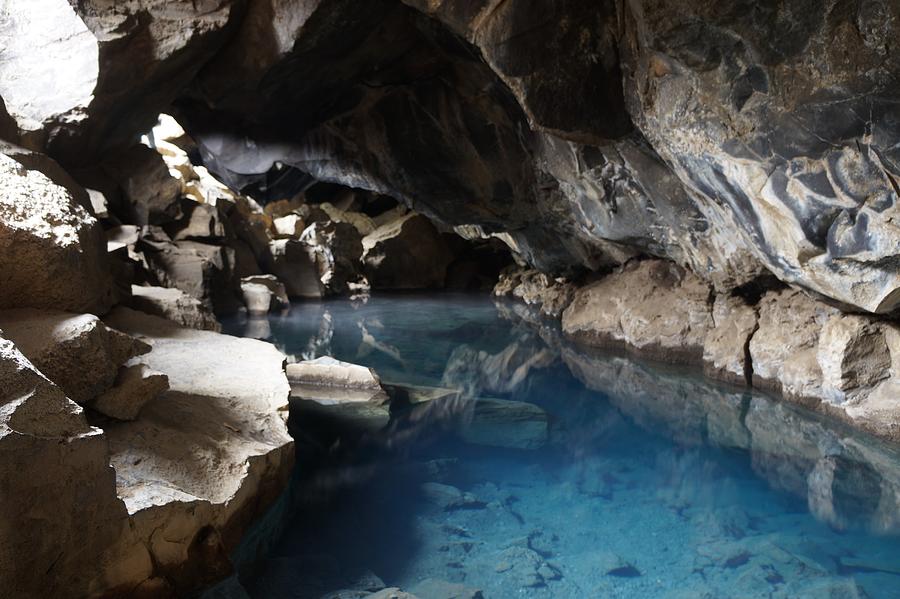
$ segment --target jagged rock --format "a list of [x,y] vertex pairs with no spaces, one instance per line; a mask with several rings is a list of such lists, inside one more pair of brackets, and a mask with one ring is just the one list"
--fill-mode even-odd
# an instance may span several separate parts
[[817,360],[817,348],[819,333],[825,323],[837,310],[811,299],[802,292],[791,290],[783,290],[764,294],[758,306],[758,330],[751,339],[749,349],[752,360],[754,386],[775,389],[795,398],[812,398],[821,396],[822,373]]
[[171,239],[175,241],[190,240],[199,240],[208,242],[223,239],[226,235],[225,222],[218,206],[207,203],[201,203],[191,200],[184,200],[180,203],[184,219],[169,227]]
[[221,328],[212,312],[202,303],[179,289],[151,286],[142,286],[132,285],[132,294],[128,301],[128,305],[135,309],[170,320],[185,327],[199,329],[217,331]]
[[379,227],[362,239],[364,272],[373,289],[402,289],[439,288],[444,285],[447,266],[453,261],[453,256],[440,234],[426,217],[413,213],[409,213]]
[[881,326],[869,318],[861,316],[835,314],[826,321],[819,335],[816,358],[822,373],[822,396],[830,402],[839,404],[848,401],[852,402],[865,396],[881,381],[891,376],[891,353]]
[[323,286],[318,274],[314,249],[296,239],[273,240],[269,246],[273,262],[271,272],[277,276],[284,284],[289,296],[301,298],[317,298],[322,296],[324,292]]
[[618,344],[667,361],[690,360],[698,361],[702,355],[705,337],[713,325],[710,290],[707,284],[689,272],[671,263],[655,260],[647,260],[628,265],[623,269],[578,290],[562,317],[562,328],[566,335],[583,343],[598,345]]
[[318,205],[318,208],[325,212],[331,221],[341,223],[348,223],[354,226],[361,237],[368,235],[374,231],[377,227],[373,219],[367,215],[362,213],[338,208],[329,202],[324,202]]
[[4,281],[0,288],[0,308],[37,307],[104,313],[114,301],[102,232],[99,223],[82,207],[77,204],[69,190],[54,183],[40,172],[27,169],[11,158],[0,153],[0,269]]
[[139,143],[126,151],[118,153],[102,165],[106,175],[117,184],[121,192],[122,205],[120,209],[127,222],[138,225],[161,225],[183,217],[182,207],[180,202],[181,188],[179,181],[172,177],[162,158],[155,150]]
[[136,532],[151,553],[157,574],[166,577],[179,593],[187,593],[202,584],[224,576],[230,568],[229,556],[249,524],[272,502],[287,482],[293,464],[293,443],[286,429],[288,386],[283,370],[284,356],[268,343],[179,327],[163,319],[119,307],[106,318],[108,323],[145,341],[154,348],[139,361],[168,376],[170,389],[143,407],[138,421],[111,423],[106,429],[118,494],[126,504]]
[[553,279],[545,274],[533,269],[522,269],[518,267],[512,267],[502,272],[492,292],[495,297],[512,296],[520,299],[530,305],[537,305],[543,313],[550,316],[559,317],[572,300],[576,287],[564,279]]
[[112,386],[116,379],[119,367],[132,357],[150,350],[147,346],[127,335],[108,327],[94,315],[30,309],[0,311],[0,327],[7,338],[15,342],[19,348],[42,373],[60,387],[68,397],[81,404],[85,405]]
[[[89,163],[105,150],[122,146],[136,138],[135,133],[147,131],[165,106],[217,48],[232,16],[232,2],[225,0],[201,7],[188,2],[126,2],[113,5],[97,0],[83,2],[74,7],[58,0],[40,0],[40,4],[32,3],[10,5],[7,10],[0,35],[8,41],[0,76],[0,93],[21,134],[32,148],[44,144],[68,163]],[[33,50],[42,47],[39,57]]]
[[102,430],[88,426],[81,409],[35,369],[10,341],[0,338],[0,451],[3,487],[0,503],[4,516],[4,526],[0,528],[0,580],[5,594],[11,597],[83,597],[114,589],[126,593],[151,575],[153,565],[146,549],[129,526],[127,510],[116,494],[113,471],[110,466],[106,440]]
[[155,399],[169,388],[167,375],[153,370],[141,363],[135,363],[121,368],[112,387],[99,395],[89,404],[91,408],[107,416],[120,420],[135,420],[145,404]]
[[226,246],[214,245],[192,241],[180,241],[175,243],[157,242],[148,245],[144,252],[148,262],[158,278],[165,286],[178,288],[198,300],[218,314],[228,314],[234,312],[242,305],[239,299],[239,281],[233,271],[234,256],[232,250]]
[[704,366],[707,374],[722,379],[745,384],[752,383],[752,367],[749,350],[750,339],[757,329],[757,316],[755,308],[746,304],[741,298],[727,295],[718,295],[715,300],[712,312],[713,326],[704,340],[703,357]]
[[302,217],[296,214],[286,214],[288,215],[273,219],[273,226],[275,230],[276,238],[282,239],[297,238],[301,235],[306,227]]
[[345,293],[350,290],[350,284],[359,282],[361,277],[359,261],[363,251],[362,239],[354,226],[344,222],[321,221],[312,223],[304,232],[300,239],[314,250],[320,280],[326,292],[333,294]]

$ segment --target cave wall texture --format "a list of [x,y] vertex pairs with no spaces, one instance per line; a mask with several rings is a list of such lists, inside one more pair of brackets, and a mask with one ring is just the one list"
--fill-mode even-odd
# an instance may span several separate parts
[[206,164],[230,185],[239,186],[279,162],[296,166],[317,178],[389,194],[448,225],[479,225],[484,233],[507,231],[522,257],[545,271],[597,270],[642,254],[663,257],[687,267],[723,292],[767,273],[855,310],[889,314],[900,303],[900,237],[894,222],[900,173],[900,54],[893,47],[900,31],[900,4],[887,0],[733,0],[713,3],[676,0],[445,0],[247,0],[123,1],[13,0],[0,28],[8,42],[0,68],[0,93],[6,109],[1,130],[25,147],[48,153],[66,167],[80,167],[112,154],[149,128],[158,113],[174,103],[179,119],[199,142]]

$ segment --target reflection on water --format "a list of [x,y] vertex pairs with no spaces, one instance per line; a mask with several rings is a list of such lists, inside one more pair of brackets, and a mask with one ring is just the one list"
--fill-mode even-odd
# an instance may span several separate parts
[[662,367],[619,355],[587,352],[563,341],[555,325],[537,320],[522,306],[463,296],[373,298],[363,305],[346,301],[296,304],[290,314],[259,322],[228,322],[228,332],[267,338],[296,360],[328,355],[374,367],[386,383],[396,386],[387,427],[346,435],[330,423],[293,412],[291,426],[298,441],[297,500],[293,519],[271,556],[258,569],[242,574],[242,582],[253,597],[360,597],[383,584],[411,590],[422,599],[471,595],[478,588],[487,597],[900,597],[900,460],[892,448],[765,396],[714,384],[683,368]]

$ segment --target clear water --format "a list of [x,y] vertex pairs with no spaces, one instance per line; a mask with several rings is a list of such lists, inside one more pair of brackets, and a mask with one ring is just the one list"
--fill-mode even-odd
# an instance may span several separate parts
[[[478,296],[397,296],[371,298],[365,305],[344,300],[296,304],[290,314],[263,321],[236,320],[227,324],[227,332],[267,338],[297,360],[327,354],[375,368],[386,382],[463,388],[467,397],[490,397],[536,404],[550,416],[550,442],[538,449],[507,449],[463,442],[455,410],[395,406],[387,430],[346,439],[314,430],[296,418],[290,423],[299,443],[292,517],[269,557],[240,580],[252,597],[362,597],[364,592],[339,589],[374,588],[373,573],[387,585],[415,591],[421,599],[467,597],[449,583],[480,590],[486,598],[700,597],[900,597],[900,459],[893,449],[768,397],[710,383],[692,372],[640,362],[621,354],[600,354],[577,349],[562,340],[555,325],[532,318],[523,307]],[[432,482],[452,486],[466,495],[448,505]],[[502,427],[486,439],[502,444],[511,431]]]

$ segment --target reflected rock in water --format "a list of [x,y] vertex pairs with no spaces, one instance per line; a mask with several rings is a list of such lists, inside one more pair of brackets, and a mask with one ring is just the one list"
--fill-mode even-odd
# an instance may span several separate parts
[[571,371],[588,387],[603,391],[620,411],[642,428],[672,438],[682,445],[705,443],[725,448],[748,449],[754,471],[773,487],[806,499],[812,514],[836,528],[864,528],[874,532],[900,534],[900,454],[879,441],[852,431],[840,423],[832,423],[802,409],[750,392],[732,392],[723,386],[669,367],[645,364],[627,357],[606,355],[563,345],[562,356]]
[[467,345],[461,345],[454,350],[449,359],[441,383],[448,387],[459,389],[465,397],[474,397],[484,394],[501,394],[513,392],[525,381],[532,370],[546,367],[557,361],[558,355],[533,334],[524,334],[497,354],[490,354]]
[[270,322],[268,318],[254,315],[248,318],[243,330],[243,336],[250,338],[262,340],[266,340],[270,339],[272,334]]

